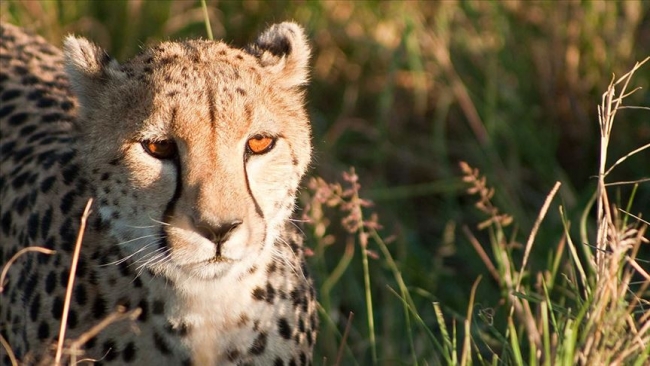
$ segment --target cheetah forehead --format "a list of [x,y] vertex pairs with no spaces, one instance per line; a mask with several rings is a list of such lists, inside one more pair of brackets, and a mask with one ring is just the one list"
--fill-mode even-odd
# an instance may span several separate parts
[[79,97],[82,110],[96,108],[100,103],[102,93],[111,86],[128,84],[146,80],[149,74],[161,69],[168,73],[176,74],[179,78],[197,66],[208,67],[218,65],[225,77],[233,77],[243,72],[255,75],[261,75],[268,84],[288,90],[292,90],[305,84],[308,78],[307,68],[310,55],[310,49],[302,28],[293,23],[286,22],[272,26],[260,35],[257,40],[241,50],[232,48],[219,41],[195,40],[179,42],[166,42],[145,51],[123,65],[118,64],[107,52],[83,38],[67,37],[64,42],[64,51],[67,71],[75,94]]

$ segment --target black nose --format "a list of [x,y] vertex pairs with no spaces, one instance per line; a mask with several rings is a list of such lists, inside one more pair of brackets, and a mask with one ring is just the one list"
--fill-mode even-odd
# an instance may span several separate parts
[[227,240],[229,236],[242,222],[241,220],[233,220],[233,221],[221,224],[217,226],[213,226],[204,224],[197,225],[197,231],[203,236],[219,246],[221,244]]

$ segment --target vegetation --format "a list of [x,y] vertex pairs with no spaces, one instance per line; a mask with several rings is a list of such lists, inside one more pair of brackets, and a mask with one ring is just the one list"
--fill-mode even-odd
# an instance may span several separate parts
[[[634,65],[650,56],[650,3],[641,1],[609,2],[443,1],[377,1],[355,2],[306,1],[206,1],[213,35],[243,46],[268,24],[290,18],[304,25],[314,42],[313,72],[308,105],[314,126],[315,164],[302,195],[304,227],[312,254],[310,261],[319,285],[322,327],[315,364],[406,364],[613,364],[646,365],[650,354],[650,252],[647,231],[650,201],[650,62],[636,69]],[[33,29],[58,45],[67,32],[79,33],[101,44],[119,59],[133,55],[144,42],[207,35],[200,1],[8,1],[0,3],[0,19]]]

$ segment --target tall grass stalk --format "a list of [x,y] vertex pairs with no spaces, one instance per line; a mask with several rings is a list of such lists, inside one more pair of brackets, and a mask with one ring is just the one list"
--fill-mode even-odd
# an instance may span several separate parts
[[[466,182],[472,185],[468,192],[479,196],[477,208],[488,215],[488,219],[478,225],[479,229],[489,229],[492,251],[497,267],[471,233],[467,235],[490,271],[507,293],[510,309],[507,321],[506,338],[510,340],[506,348],[513,363],[523,364],[527,352],[529,364],[604,365],[642,364],[647,361],[650,341],[650,314],[639,315],[635,308],[645,309],[650,303],[647,298],[647,290],[650,285],[650,277],[636,258],[642,244],[650,242],[645,236],[647,224],[640,216],[626,213],[631,209],[638,185],[644,178],[630,182],[633,186],[625,211],[618,208],[609,199],[605,179],[612,170],[631,156],[645,150],[649,145],[644,145],[621,157],[611,167],[607,167],[607,153],[615,115],[623,106],[623,99],[638,90],[627,91],[633,74],[650,58],[636,64],[632,70],[621,78],[612,80],[598,109],[601,132],[601,145],[598,186],[595,196],[588,202],[580,220],[580,236],[586,244],[580,246],[588,250],[587,213],[593,202],[597,203],[595,254],[587,250],[580,252],[571,237],[570,222],[563,206],[558,207],[565,234],[558,243],[558,252],[553,256],[548,269],[535,276],[524,272],[536,234],[559,187],[558,182],[546,199],[524,249],[522,264],[517,272],[514,267],[513,240],[506,241],[507,234],[504,229],[511,221],[509,216],[502,214],[491,202],[494,193],[479,172],[465,163],[460,164]],[[570,260],[564,264],[564,285],[554,283],[565,241]],[[533,286],[531,282],[535,277],[538,283]],[[524,333],[528,339],[523,342]]]

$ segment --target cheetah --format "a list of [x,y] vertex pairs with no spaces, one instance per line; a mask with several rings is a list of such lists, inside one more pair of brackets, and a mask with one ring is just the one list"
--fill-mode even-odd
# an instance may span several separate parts
[[[308,80],[310,49],[302,27],[289,22],[269,26],[252,44],[239,50],[219,41],[197,40],[159,43],[121,64],[87,39],[67,36],[62,51],[12,24],[0,25],[0,116],[1,152],[0,263],[5,263],[23,247],[38,246],[56,250],[54,255],[31,253],[21,256],[10,268],[4,292],[0,296],[0,332],[21,364],[33,364],[52,357],[60,326],[75,240],[81,227],[80,218],[90,197],[94,200],[85,230],[68,314],[66,340],[75,339],[119,308],[141,310],[136,320],[113,322],[85,343],[83,358],[99,364],[176,365],[310,365],[318,326],[315,292],[305,264],[302,235],[291,219],[298,187],[311,161],[311,130],[305,106],[304,87]],[[0,361],[10,363],[8,351],[0,346]]]

